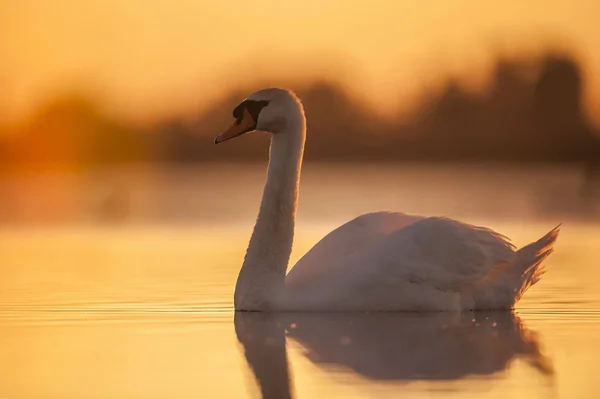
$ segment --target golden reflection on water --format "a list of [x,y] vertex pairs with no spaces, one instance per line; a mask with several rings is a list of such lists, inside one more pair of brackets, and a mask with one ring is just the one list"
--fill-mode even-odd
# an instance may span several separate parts
[[[84,229],[80,228],[3,230],[0,239],[0,397],[9,398],[178,397],[240,398],[245,397],[345,398],[416,397],[469,397],[588,398],[600,393],[594,371],[600,347],[596,337],[600,327],[600,304],[597,244],[600,236],[597,227],[566,223],[542,282],[533,288],[520,303],[517,317],[507,314],[380,315],[313,315],[237,316],[231,311],[232,291],[249,232],[247,226],[236,227]],[[529,225],[508,222],[494,226],[521,245],[545,230],[544,223]],[[330,226],[307,226],[299,226],[293,259],[305,252]]]

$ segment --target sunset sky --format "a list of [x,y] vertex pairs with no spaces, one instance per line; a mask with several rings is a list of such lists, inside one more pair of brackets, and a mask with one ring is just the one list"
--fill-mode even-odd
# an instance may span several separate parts
[[481,78],[482,73],[498,53],[520,53],[539,50],[548,44],[571,49],[583,62],[588,85],[586,95],[588,110],[599,120],[600,98],[600,0],[462,0],[425,0],[420,2],[396,0],[311,0],[293,1],[269,0],[0,0],[0,116],[11,119],[25,115],[44,98],[61,91],[77,88],[90,88],[124,116],[139,118],[202,105],[228,89],[258,77],[273,80],[298,73],[305,75],[317,73],[344,78],[349,87],[384,112],[450,74]]

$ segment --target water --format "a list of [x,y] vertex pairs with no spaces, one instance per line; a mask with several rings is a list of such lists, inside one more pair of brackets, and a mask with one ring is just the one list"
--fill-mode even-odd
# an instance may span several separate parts
[[[214,205],[212,218],[190,215],[194,223],[178,224],[185,212],[168,203],[146,214],[172,218],[168,223],[125,223],[116,225],[68,224],[49,226],[5,226],[0,231],[0,398],[231,398],[393,398],[398,397],[421,398],[594,398],[600,394],[595,365],[600,355],[600,278],[598,249],[600,224],[567,217],[555,252],[549,259],[546,276],[520,302],[515,316],[505,312],[454,314],[323,314],[235,315],[232,309],[232,294],[261,187],[231,194],[229,183],[196,197],[199,208]],[[534,214],[535,192],[575,185],[574,173],[564,170],[551,179],[552,171],[511,180],[504,175],[485,180],[472,170],[466,179],[462,170],[432,184],[432,176],[445,175],[442,171],[406,172],[393,187],[385,186],[382,172],[374,168],[357,177],[344,170],[321,172],[322,180],[308,170],[292,262],[297,259],[325,233],[362,210],[392,208],[447,214],[490,226],[512,237],[518,247],[538,237],[554,226],[565,214]],[[175,204],[184,190],[190,209],[195,195],[184,189],[189,177],[181,177],[169,191]],[[260,182],[260,172],[229,174],[231,186]],[[499,181],[521,187],[507,195]],[[360,188],[369,184],[372,189],[360,196]],[[237,217],[223,216],[229,206]],[[438,192],[438,202],[424,194]],[[473,206],[463,206],[470,196]],[[430,201],[418,201],[420,193]]]

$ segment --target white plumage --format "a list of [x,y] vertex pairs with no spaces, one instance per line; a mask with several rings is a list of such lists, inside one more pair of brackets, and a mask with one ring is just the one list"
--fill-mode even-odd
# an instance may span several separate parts
[[529,287],[537,282],[543,273],[542,263],[551,252],[559,231],[557,227],[535,242],[517,251],[506,237],[489,229],[439,217],[422,217],[393,212],[379,212],[362,215],[332,231],[303,256],[286,276],[287,266],[292,246],[306,128],[304,112],[300,100],[290,91],[283,89],[265,89],[254,93],[239,107],[234,125],[216,139],[217,143],[254,130],[262,130],[272,134],[267,179],[259,214],[237,283],[234,301],[237,310],[353,311],[429,311],[479,309],[511,309]]

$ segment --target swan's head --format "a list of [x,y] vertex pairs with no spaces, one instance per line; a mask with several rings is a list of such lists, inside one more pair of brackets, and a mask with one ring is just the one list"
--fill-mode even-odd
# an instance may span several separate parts
[[246,99],[239,104],[233,111],[233,116],[235,120],[231,127],[215,138],[214,142],[217,144],[253,131],[263,131],[276,134],[285,130],[286,124],[303,121],[304,116],[302,106],[300,101],[292,91],[286,89],[274,88],[269,88],[254,92]]

